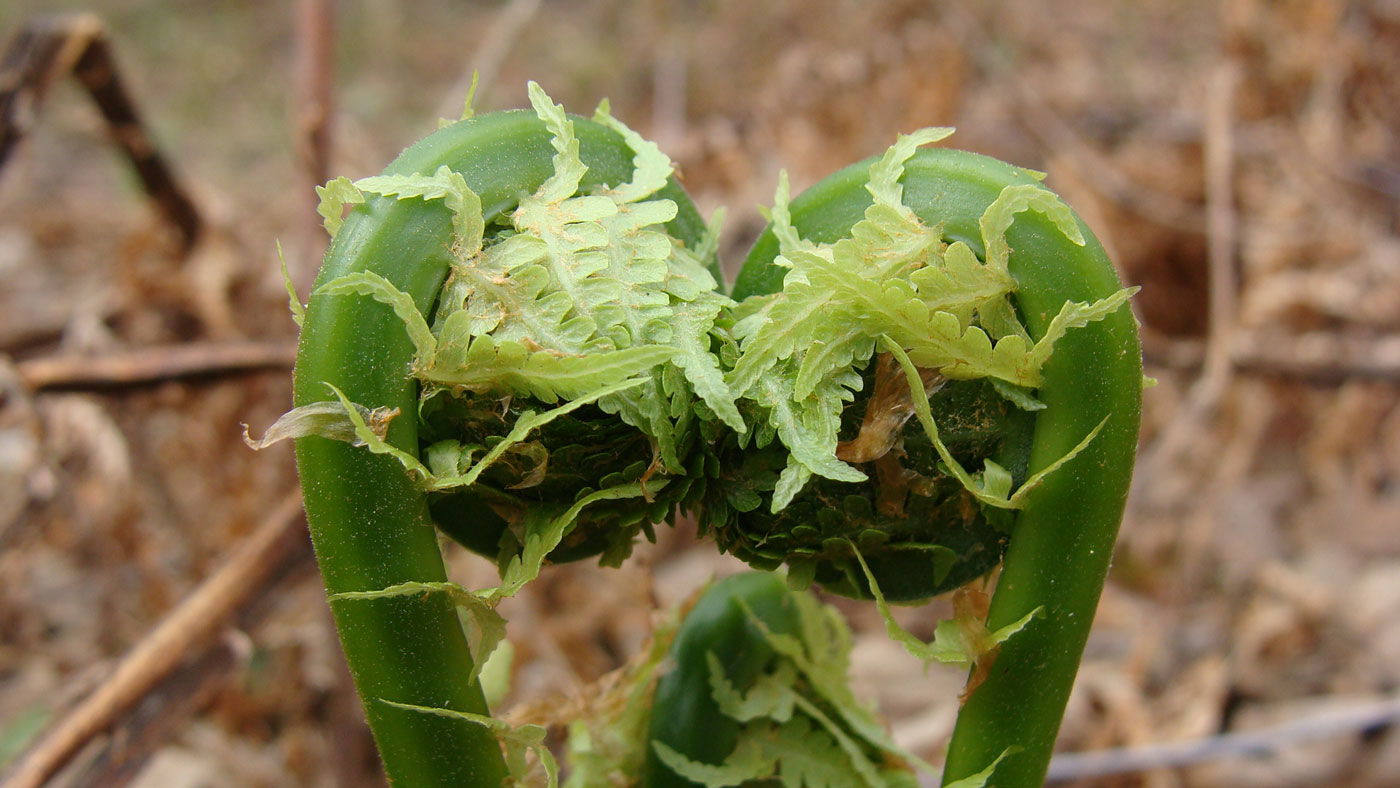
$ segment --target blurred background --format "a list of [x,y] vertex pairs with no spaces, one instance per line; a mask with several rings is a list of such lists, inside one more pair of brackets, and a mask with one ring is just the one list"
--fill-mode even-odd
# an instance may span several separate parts
[[[703,211],[728,206],[723,256],[734,264],[758,231],[780,167],[798,190],[921,125],[956,125],[951,143],[1041,170],[1103,240],[1137,297],[1149,375],[1138,475],[1113,570],[1059,744],[1068,753],[1128,747],[1153,757],[1117,774],[1093,757],[1062,761],[1064,784],[1087,786],[1392,786],[1400,783],[1400,731],[1391,728],[1400,681],[1400,94],[1400,1],[1320,0],[774,1],[510,2],[7,0],[0,9],[0,40],[11,43],[40,12],[93,11],[105,26],[113,66],[150,135],[133,149],[158,151],[198,219],[184,235],[148,193],[79,79],[22,85],[10,60],[0,70],[0,95],[25,132],[0,169],[0,773],[25,752],[46,751],[63,785],[216,786],[371,786],[383,783],[340,658],[298,515],[290,447],[254,454],[241,441],[242,422],[258,433],[289,406],[292,324],[276,262],[279,239],[303,296],[325,245],[311,186],[330,175],[367,176],[461,107],[473,70],[481,74],[477,111],[523,106],[528,78],[578,113],[609,96],[615,114],[670,152]],[[734,564],[683,528],[663,532],[623,570],[556,567],[507,607],[517,660],[504,712],[523,718],[573,697],[639,650],[657,613]],[[962,673],[921,667],[888,640],[869,606],[839,603],[858,632],[852,675],[905,744],[936,762],[951,730]],[[491,585],[492,567],[457,551],[448,556],[459,581]],[[925,639],[947,608],[938,602],[900,617]],[[1272,748],[1261,755],[1225,735],[1245,731]]]

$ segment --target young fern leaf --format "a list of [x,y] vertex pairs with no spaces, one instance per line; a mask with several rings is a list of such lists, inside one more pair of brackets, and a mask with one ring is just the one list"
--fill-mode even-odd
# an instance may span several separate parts
[[299,298],[294,284],[291,277],[280,241],[276,241],[276,247],[282,279],[288,295],[288,304],[294,324],[299,328],[303,326],[305,319],[305,308]]
[[[773,649],[795,667],[822,705],[834,711],[840,724],[825,715],[808,699],[796,694],[792,702],[800,710],[829,730],[840,744],[846,729],[866,743],[924,771],[933,771],[932,767],[917,756],[896,744],[867,708],[856,698],[847,681],[849,654],[852,643],[849,629],[836,611],[824,606],[809,594],[794,594],[799,616],[799,633],[795,635],[776,633],[750,610],[746,610],[750,619]],[[849,745],[842,743],[843,750]]]
[[[747,735],[723,763],[714,765],[693,761],[660,741],[651,743],[661,761],[678,775],[709,788],[733,788],[761,780],[775,779],[783,788],[848,788],[852,786],[886,788],[903,782],[886,781],[856,742],[843,732],[838,735],[805,717],[799,716],[784,724],[766,723],[752,726]],[[809,710],[824,717],[818,708],[808,703]]]
[[[640,385],[645,381],[638,379],[632,379],[596,390],[590,395],[573,400],[563,405],[544,412],[525,411],[519,417],[509,433],[463,476],[445,479],[430,479],[429,488],[438,490],[469,486],[476,483],[482,472],[501,457],[507,450],[523,441],[532,432],[558,418],[596,401]],[[576,513],[582,508],[580,501],[569,510]]]
[[[262,449],[278,441],[314,435],[366,447],[371,453],[391,455],[427,490],[438,491],[470,486],[476,483],[480,475],[507,452],[524,441],[530,433],[559,418],[606,397],[618,394],[644,384],[644,379],[632,378],[600,388],[557,407],[543,412],[524,411],[506,436],[499,441],[479,460],[462,473],[456,472],[480,447],[461,448],[455,441],[443,441],[428,448],[429,465],[424,465],[419,458],[388,443],[385,438],[388,422],[398,414],[380,409],[371,410],[348,399],[340,389],[329,383],[325,384],[337,397],[337,402],[313,403],[296,409],[280,417],[261,439],[253,440],[245,434],[245,440],[253,449]],[[587,502],[603,499],[589,496],[581,499],[567,510],[575,517]],[[611,497],[636,497],[630,485],[611,489],[623,491]],[[455,446],[453,457],[446,457],[443,452],[449,444]],[[653,483],[652,490],[658,490],[666,486],[664,480]],[[433,468],[453,471],[445,476],[435,472]]]
[[488,659],[505,637],[506,621],[496,610],[498,599],[491,596],[488,592],[472,591],[452,582],[406,582],[375,591],[337,593],[329,596],[330,601],[347,600],[370,600],[438,593],[446,594],[454,605],[467,614],[471,622],[468,632],[468,640],[473,663],[468,679],[475,682]]
[[925,662],[937,662],[964,667],[976,665],[995,652],[997,647],[1025,627],[1032,619],[1043,612],[1043,608],[1036,608],[1019,619],[994,631],[988,631],[983,621],[954,619],[942,621],[935,627],[935,640],[927,644],[906,630],[896,621],[872,571],[857,547],[852,543],[851,548],[868,581],[879,612],[885,623],[887,633],[891,639],[901,644],[910,655]]
[[1051,321],[1044,336],[1037,342],[1031,353],[1031,363],[1037,371],[1050,356],[1054,342],[1061,338],[1071,329],[1084,327],[1090,323],[1101,320],[1114,313],[1129,301],[1131,297],[1139,291],[1140,287],[1129,287],[1091,303],[1067,302]]
[[392,445],[366,423],[362,415],[364,407],[352,402],[341,390],[332,384],[324,383],[333,392],[353,426],[354,443],[363,444],[371,453],[388,455],[399,461],[410,475],[421,481],[431,483],[433,479],[432,474],[415,456]]
[[[820,730],[826,733],[846,756],[846,762],[865,785],[871,788],[883,788],[883,783],[874,765],[863,751],[859,743],[815,703],[799,695],[795,699],[797,707],[820,725]],[[782,767],[805,766],[804,760],[793,758],[792,753],[811,753],[814,765],[818,767],[822,761],[829,761],[830,755],[820,751],[821,739],[811,734],[804,735],[799,723],[784,728],[780,735],[785,734],[792,746],[788,748],[787,756],[780,764],[780,775]],[[815,779],[821,782],[807,784],[817,788],[850,785],[848,781],[828,782],[826,778],[830,775],[830,770],[802,768],[800,773],[803,779]],[[792,782],[786,784],[795,786],[801,783]]]
[[673,311],[673,338],[670,346],[674,353],[669,360],[680,369],[696,394],[728,427],[742,434],[749,428],[741,415],[731,391],[725,382],[719,359],[711,350],[710,332],[728,300],[713,294],[706,298],[699,297],[679,303]]
[[661,189],[673,173],[674,167],[671,161],[654,142],[647,140],[611,115],[609,102],[605,98],[596,109],[593,119],[619,133],[634,152],[634,174],[632,180],[625,184],[606,191],[618,203],[630,203],[639,201],[648,197]]
[[781,473],[774,489],[770,510],[775,513],[784,509],[802,490],[810,480],[812,476],[812,471],[798,460],[795,455],[790,455],[787,465]]
[[544,350],[530,351],[520,342],[508,340],[497,342],[490,334],[450,344],[445,338],[438,354],[423,375],[426,380],[444,387],[479,392],[507,390],[551,404],[561,399],[572,400],[583,398],[593,391],[631,381],[637,386],[644,382],[638,377],[673,357],[676,349],[664,346],[642,346],[575,356],[567,356]]
[[742,723],[759,718],[770,718],[778,722],[785,722],[791,718],[795,705],[796,695],[793,689],[797,676],[795,667],[789,662],[782,662],[773,672],[760,675],[747,692],[740,692],[724,673],[724,668],[718,657],[711,651],[706,654],[712,694],[723,714]]
[[[768,757],[777,764],[777,773],[783,788],[814,788],[865,785],[875,788],[886,788],[886,783],[876,767],[853,740],[838,728],[815,727],[799,716],[789,725],[778,727],[773,736],[762,741],[762,747]],[[822,713],[809,703],[810,712]]]
[[602,501],[641,497],[664,488],[670,482],[662,480],[645,485],[640,482],[605,488],[585,495],[560,515],[551,518],[544,514],[529,514],[524,525],[523,549],[520,554],[512,559],[502,573],[502,585],[491,594],[501,597],[513,596],[526,584],[538,577],[546,557],[560,542],[586,506]]
[[792,224],[789,207],[790,199],[789,177],[786,170],[780,170],[778,177],[773,206],[769,208],[759,207],[760,212],[771,224],[775,235],[779,242],[780,254],[785,255],[791,252],[812,250],[816,246],[809,241],[802,239]]
[[579,143],[574,134],[573,124],[568,118],[562,105],[554,104],[552,100],[536,82],[530,81],[527,85],[528,96],[532,106],[550,133],[556,153],[553,159],[554,173],[536,192],[536,199],[546,203],[560,203],[574,195],[587,168],[579,158]]
[[[1082,245],[1083,238],[1068,208],[1056,196],[1036,185],[1009,186],[986,208],[979,223],[988,257],[980,261],[965,242],[943,243],[941,227],[927,225],[903,203],[903,168],[919,146],[947,137],[948,129],[927,129],[901,137],[871,168],[866,188],[873,200],[847,237],[830,245],[803,241],[791,226],[786,180],[781,178],[770,215],[781,252],[775,262],[788,268],[782,291],[734,324],[742,352],[726,379],[732,391],[756,403],[792,455],[773,495],[773,512],[782,511],[812,474],[839,481],[862,481],[866,476],[833,456],[843,409],[833,405],[851,397],[861,386],[856,371],[869,363],[880,337],[892,342],[914,366],[956,380],[992,379],[997,391],[1024,410],[1041,407],[1030,392],[1041,383],[1041,370],[1055,342],[1069,330],[1109,316],[1135,292],[1131,288],[1090,304],[1066,302],[1040,341],[1032,342],[1010,302],[1016,285],[1007,267],[1010,250],[1004,236],[1016,214],[1028,209],[1043,213],[1071,242]],[[989,506],[1013,507],[997,469],[988,468],[992,488],[976,481],[958,465],[921,413],[939,455],[962,484]],[[832,390],[839,380],[845,392]]]
[[1102,430],[1110,417],[1106,417],[1066,454],[1031,476],[1013,494],[1011,474],[992,461],[987,459],[980,478],[968,473],[952,455],[940,438],[918,370],[910,358],[899,345],[887,337],[881,336],[881,344],[901,365],[911,391],[916,415],[948,471],[979,501],[989,506],[1004,509],[1019,509],[1024,507],[1026,496],[1048,476],[1085,449]]
[[544,727],[530,724],[512,727],[507,722],[483,715],[443,708],[402,703],[380,698],[380,703],[403,710],[444,717],[483,727],[492,732],[504,747],[510,784],[516,786],[528,786],[531,771],[527,758],[532,752],[544,770],[547,788],[557,788],[559,771],[557,762],[545,741],[548,732]]
[[317,209],[318,214],[323,217],[323,224],[329,235],[333,238],[339,230],[343,222],[344,209],[348,205],[360,204],[364,202],[364,196],[347,177],[341,176],[315,188],[319,201]]
[[898,180],[903,176],[905,163],[911,158],[919,147],[946,139],[955,132],[952,127],[929,127],[907,134],[898,135],[896,141],[871,168],[867,189],[876,203],[888,206],[911,222],[919,222],[912,212],[903,205],[903,189]]
[[943,788],[986,788],[996,769],[1005,758],[1018,752],[1020,748],[1006,748],[988,766],[976,773],[946,784]]
[[367,296],[392,308],[396,316],[403,321],[407,333],[415,348],[415,365],[430,364],[437,351],[437,341],[426,321],[411,298],[378,274],[371,272],[358,272],[339,277],[321,286],[315,293],[326,295],[356,295]]
[[979,219],[979,228],[985,247],[986,265],[1000,271],[1007,271],[1011,251],[1005,236],[1017,213],[1028,210],[1033,210],[1049,218],[1058,230],[1075,245],[1084,246],[1084,238],[1072,211],[1066,204],[1050,191],[1035,185],[1017,185],[1004,188]]
[[776,765],[763,750],[758,738],[743,739],[722,764],[714,765],[692,760],[663,742],[653,740],[650,744],[663,764],[675,773],[706,788],[729,788],[742,785],[749,781],[765,779],[773,775]]
[[[791,394],[791,375],[776,374],[766,376],[755,385],[756,400],[768,408],[767,420],[790,453],[791,459],[807,471],[840,481],[857,482],[866,480],[865,474],[836,458],[840,413],[845,403],[853,398],[850,387],[860,388],[859,376],[845,375],[824,382],[808,401],[795,401]],[[802,475],[797,471],[791,471],[795,475]]]
[[463,176],[443,165],[432,176],[414,175],[385,175],[368,177],[354,182],[359,191],[401,199],[418,198],[426,200],[441,199],[452,213],[454,233],[458,242],[469,255],[480,249],[484,230],[481,201],[478,195],[469,188]]

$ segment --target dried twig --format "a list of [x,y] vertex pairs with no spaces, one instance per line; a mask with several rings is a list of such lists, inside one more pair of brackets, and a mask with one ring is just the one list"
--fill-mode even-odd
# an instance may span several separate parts
[[1110,197],[1115,204],[1163,226],[1199,233],[1205,230],[1205,223],[1198,208],[1164,193],[1145,188],[1126,175],[1106,156],[1084,141],[1079,133],[1028,83],[1016,75],[1010,62],[981,19],[966,3],[948,3],[941,8],[944,18],[957,29],[958,37],[971,43],[970,50],[975,52],[997,72],[997,76],[1008,81],[1016,91],[1016,107],[1022,118],[1024,127],[1048,149],[1067,154],[1082,178],[1099,192]]
[[334,105],[335,0],[298,0],[296,11],[296,72],[299,103],[295,145],[307,181],[305,210],[299,227],[298,248],[302,253],[293,255],[292,277],[298,287],[308,288],[314,278],[316,266],[307,264],[323,255],[327,238],[322,229],[322,220],[317,211],[318,199],[313,189],[330,179]]
[[492,22],[486,29],[473,58],[456,83],[444,94],[445,98],[438,108],[437,117],[455,119],[460,116],[467,93],[474,78],[479,78],[479,84],[489,88],[510,50],[526,25],[540,7],[540,0],[510,0],[496,15]]
[[1233,131],[1234,99],[1240,75],[1239,64],[1226,60],[1211,77],[1208,93],[1205,150],[1209,291],[1209,328],[1204,376],[1219,395],[1227,383],[1231,372],[1230,342],[1237,318],[1238,278],[1236,271],[1236,216],[1233,182],[1235,174],[1234,136]]
[[295,361],[296,346],[286,342],[229,342],[225,343],[194,343],[148,348],[97,357],[79,356],[59,356],[22,361],[15,365],[21,380],[30,391],[88,389],[151,385],[175,379],[229,374],[269,369],[290,369]]
[[168,166],[145,129],[131,97],[121,81],[104,26],[94,14],[68,16],[42,17],[27,24],[8,45],[0,62],[0,168],[19,139],[29,130],[50,84],[60,76],[71,73],[90,94],[107,123],[112,140],[126,153],[152,200],[180,236],[182,253],[191,250],[201,231],[201,219],[197,209]]
[[1064,782],[1079,779],[1149,771],[1155,769],[1189,766],[1205,762],[1267,753],[1310,741],[1359,733],[1400,722],[1400,696],[1351,704],[1261,730],[1233,732],[1209,738],[1095,752],[1073,753],[1057,755],[1050,766],[1047,782]]
[[[313,185],[319,185],[328,180],[333,110],[334,8],[333,0],[299,0],[297,7],[297,80],[300,99],[297,146],[302,165]],[[318,231],[321,223],[318,216],[315,222]]]
[[94,737],[90,744],[69,756],[61,771],[50,782],[56,785],[98,786],[109,788],[125,785],[140,772],[151,756],[175,736],[187,720],[210,702],[218,689],[247,657],[231,635],[216,641],[186,661],[151,689],[128,711],[121,714],[120,724],[113,724],[111,735]]
[[[1279,332],[1237,332],[1231,341],[1230,362],[1236,375],[1251,375],[1294,380],[1316,385],[1335,385],[1352,380],[1400,382],[1400,336],[1353,337],[1331,332],[1313,332],[1298,334]],[[1167,342],[1145,343],[1145,359],[1148,364],[1171,369],[1188,370],[1204,366],[1205,347],[1202,342],[1190,340],[1172,340]]]
[[1389,336],[1370,339],[1357,339],[1328,333],[1319,332],[1299,335],[1285,335],[1253,334],[1236,337],[1231,353],[1239,370],[1259,374],[1303,379],[1312,382],[1334,384],[1356,379],[1400,382],[1400,336]]
[[[262,624],[276,608],[274,601],[280,592],[316,576],[313,561],[305,543],[280,560],[278,568],[263,579],[255,597],[228,621],[223,636],[204,646],[145,694],[134,707],[123,715],[111,735],[100,737],[72,758],[60,775],[60,784],[117,788],[138,776],[151,757],[177,737],[191,718],[209,705],[252,656],[252,644],[246,632]],[[337,753],[352,756],[336,762],[337,785],[352,785],[351,774],[365,759],[352,757],[360,740],[369,738],[362,719],[340,696],[353,700],[353,691],[347,683],[344,691],[330,701],[347,707],[342,714],[331,713],[329,727],[360,733],[358,737],[343,736],[337,743]]]
[[1210,276],[1210,315],[1203,375],[1194,382],[1183,406],[1155,441],[1144,450],[1138,460],[1137,479],[1152,479],[1161,468],[1174,462],[1190,446],[1197,445],[1202,432],[1213,416],[1232,376],[1231,339],[1236,324],[1237,278],[1234,272],[1235,261],[1234,154],[1233,131],[1234,99],[1239,77],[1239,65],[1226,60],[1218,68],[1210,81],[1206,112],[1207,133],[1205,142],[1208,257]]
[[227,620],[265,587],[268,576],[299,550],[310,554],[301,511],[300,492],[289,494],[277,507],[271,516],[240,545],[228,561],[182,602],[124,657],[110,678],[55,725],[30,749],[3,783],[7,788],[39,788],[88,742],[111,727],[200,646],[221,629]]

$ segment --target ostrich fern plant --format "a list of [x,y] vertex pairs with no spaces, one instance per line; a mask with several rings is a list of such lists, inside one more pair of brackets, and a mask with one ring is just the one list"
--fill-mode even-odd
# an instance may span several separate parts
[[[719,546],[763,570],[786,566],[785,584],[753,579],[718,585],[681,625],[673,674],[638,677],[638,703],[653,710],[645,734],[636,712],[613,721],[639,741],[613,773],[644,785],[820,784],[818,763],[870,786],[907,784],[910,757],[899,753],[844,690],[844,655],[819,646],[845,631],[789,585],[875,600],[891,634],[918,657],[969,666],[973,676],[947,760],[945,784],[1039,785],[1107,568],[1131,473],[1142,377],[1135,325],[1111,265],[1082,222],[1029,171],[961,151],[924,148],[952,131],[932,128],[901,137],[885,155],[840,171],[792,201],[782,178],[769,223],[728,295],[719,286],[716,237],[679,186],[668,158],[601,108],[591,120],[567,115],[532,83],[529,110],[464,118],[411,147],[379,177],[331,181],[320,193],[332,245],[304,316],[293,408],[263,440],[294,437],[310,526],[339,632],[391,782],[405,786],[494,786],[524,778],[526,752],[535,751],[551,784],[557,773],[540,729],[514,729],[488,716],[477,670],[506,632],[496,606],[554,563],[594,556],[610,566],[626,559],[636,538],[687,509]],[[924,644],[894,623],[888,603],[922,601],[985,575],[1003,566],[988,612],[963,588],[957,615]],[[500,586],[467,590],[446,579],[434,527],[499,564]],[[578,776],[598,766],[599,730],[581,729]]]

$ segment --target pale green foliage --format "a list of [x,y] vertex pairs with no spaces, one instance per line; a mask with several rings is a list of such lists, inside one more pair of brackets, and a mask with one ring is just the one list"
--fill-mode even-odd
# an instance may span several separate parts
[[849,667],[849,653],[852,646],[851,633],[844,620],[834,608],[821,605],[811,594],[796,594],[800,628],[798,636],[770,632],[765,625],[754,616],[754,624],[763,630],[770,645],[795,665],[817,699],[834,710],[844,725],[866,742],[919,768],[928,769],[927,765],[916,756],[897,746],[875,719],[872,712],[853,695],[846,678]]
[[896,745],[870,711],[853,696],[846,681],[852,637],[839,612],[820,603],[811,594],[799,593],[791,596],[798,608],[798,633],[791,635],[774,633],[749,610],[749,616],[779,657],[772,668],[742,691],[733,684],[713,654],[707,655],[712,695],[722,713],[743,724],[736,749],[720,764],[698,763],[660,742],[651,742],[660,760],[680,775],[712,788],[740,785],[748,781],[773,777],[786,788],[846,788],[851,785],[884,788],[907,784],[907,770],[886,768],[902,762],[928,771],[932,768]]
[[425,383],[425,397],[441,389],[463,392],[524,395],[547,403],[579,399],[631,379],[639,385],[597,397],[598,405],[651,436],[668,472],[682,472],[678,434],[690,420],[692,391],[731,429],[746,429],[709,342],[720,312],[733,302],[715,292],[717,284],[702,261],[714,252],[712,235],[701,250],[688,250],[668,236],[663,225],[677,215],[673,201],[648,198],[665,184],[674,167],[662,152],[600,108],[595,119],[620,133],[634,152],[634,176],[629,182],[591,193],[577,193],[585,171],[571,119],[534,83],[529,84],[530,102],[552,136],[554,173],[532,194],[524,195],[510,217],[511,229],[488,239],[479,200],[459,174],[444,167],[431,174],[376,176],[352,184],[340,178],[321,189],[324,212],[338,217],[344,206],[373,194],[401,199],[441,200],[453,216],[453,265],[431,327],[408,297],[372,273],[349,274],[322,286],[320,293],[367,295],[393,308],[415,346],[414,374]]
[[[777,726],[773,735],[758,739],[765,758],[774,764],[780,783],[786,788],[801,788],[805,786],[848,786],[861,784],[880,785],[884,782],[873,764],[857,750],[853,759],[851,749],[852,741],[842,732],[837,742],[822,736],[822,730],[802,716],[797,716],[790,724]],[[815,707],[808,705],[815,712]]]
[[[632,379],[599,389],[586,396],[544,412],[524,411],[517,419],[510,432],[476,463],[467,467],[466,462],[476,449],[469,447],[460,454],[461,459],[449,468],[454,472],[466,467],[465,472],[439,476],[430,473],[426,475],[429,489],[440,490],[470,486],[476,482],[482,472],[501,457],[506,451],[519,444],[533,431],[558,418],[600,399],[641,385],[642,381]],[[414,467],[405,462],[405,467],[414,472]],[[571,510],[579,508],[577,503]]]
[[323,218],[323,224],[329,235],[334,237],[343,223],[343,210],[348,205],[364,203],[364,196],[347,177],[341,176],[330,181],[323,186],[318,186],[315,190],[319,200],[317,211]]
[[330,601],[353,600],[370,600],[438,593],[445,594],[470,620],[472,625],[468,630],[468,640],[473,662],[473,669],[468,680],[474,680],[505,635],[505,619],[494,609],[499,600],[487,591],[471,591],[457,584],[449,582],[406,582],[378,590],[361,592],[343,592],[330,595]]
[[953,456],[941,439],[931,412],[929,401],[917,368],[902,348],[890,338],[881,336],[880,345],[900,363],[911,391],[916,416],[948,471],[979,501],[989,506],[1005,509],[1019,509],[1024,507],[1027,495],[1049,475],[1071,460],[1089,445],[1109,420],[1107,416],[1072,449],[1049,465],[1032,475],[1012,493],[1013,480],[1009,472],[990,459],[984,460],[984,471],[975,475],[968,473]]
[[502,575],[502,586],[489,592],[497,597],[512,596],[523,586],[537,577],[547,554],[557,547],[584,507],[599,501],[641,497],[650,492],[658,491],[666,486],[667,480],[656,480],[647,485],[631,483],[598,490],[581,497],[563,513],[548,519],[533,512],[525,517],[522,554],[513,557]]
[[935,640],[927,644],[902,627],[895,619],[873,573],[855,545],[851,543],[851,548],[861,566],[886,627],[887,635],[902,645],[909,654],[925,662],[937,662],[964,667],[969,667],[993,655],[998,646],[1027,625],[1031,619],[1042,613],[1042,608],[1036,608],[1010,624],[993,631],[986,628],[984,621],[957,617],[940,622],[935,626]]
[[737,690],[724,673],[722,664],[712,651],[706,655],[710,673],[709,677],[712,694],[722,714],[742,722],[747,722],[760,717],[768,717],[778,722],[785,722],[791,717],[795,703],[795,695],[792,688],[797,678],[797,668],[790,662],[781,662],[773,672],[760,675],[746,694]]
[[668,664],[667,657],[681,622],[682,607],[676,606],[652,634],[650,642],[642,654],[619,674],[617,681],[606,684],[602,692],[588,705],[589,713],[569,722],[567,747],[570,772],[565,788],[611,788],[634,785],[639,781],[646,757],[645,742],[649,725],[653,691],[662,668]]
[[305,316],[305,309],[298,296],[290,275],[280,240],[276,244],[276,248],[280,266],[280,271],[285,288],[288,293],[289,305],[293,321],[299,328],[304,324]]
[[653,740],[652,746],[663,764],[678,774],[707,788],[730,788],[751,780],[763,779],[772,775],[775,767],[774,762],[767,758],[757,737],[742,739],[736,748],[725,761],[717,765],[693,761],[662,742]]
[[317,292],[332,295],[362,294],[391,307],[404,323],[406,332],[415,347],[414,372],[426,382],[450,389],[476,392],[513,391],[550,404],[561,399],[578,400],[593,392],[631,380],[673,357],[677,349],[662,345],[646,345],[567,356],[551,350],[529,350],[522,340],[501,339],[489,334],[472,336],[472,313],[461,310],[440,321],[436,335],[408,296],[379,275],[368,271],[344,275],[319,288]]
[[479,71],[474,70],[468,91],[464,101],[463,110],[458,120],[467,120],[475,117],[475,111],[473,106],[476,93],[478,88],[480,75]]
[[457,720],[486,728],[492,732],[503,746],[508,773],[507,786],[535,786],[541,784],[531,769],[528,757],[532,753],[544,772],[544,785],[550,788],[558,788],[558,764],[545,743],[547,731],[543,726],[529,724],[513,727],[504,721],[483,715],[449,709],[396,702],[381,698],[380,702],[395,708]]
[[[944,243],[941,226],[926,224],[905,205],[899,179],[917,147],[947,137],[949,129],[926,129],[901,138],[871,167],[867,188],[873,201],[848,237],[827,245],[803,240],[791,225],[786,177],[781,178],[770,215],[781,252],[775,262],[788,268],[782,292],[737,318],[734,330],[743,351],[726,380],[734,393],[757,404],[792,456],[773,497],[773,511],[782,510],[812,474],[840,481],[862,481],[866,475],[834,457],[843,404],[863,385],[857,371],[868,363],[882,337],[895,344],[919,368],[935,370],[948,379],[992,379],[1001,393],[1019,407],[1034,409],[1040,405],[1029,392],[1041,383],[1040,371],[1057,340],[1069,330],[1103,318],[1120,308],[1134,291],[1128,289],[1093,304],[1066,303],[1039,340],[1032,341],[1016,315],[1011,299],[1016,284],[1007,267],[1010,250],[1004,237],[1016,214],[1029,209],[1045,214],[1072,243],[1084,243],[1072,213],[1056,196],[1036,185],[1008,186],[986,210],[979,224],[987,257],[981,261],[965,242]],[[958,478],[985,502],[995,497],[970,485],[965,473]]]
[[511,641],[503,638],[489,654],[478,672],[479,680],[488,709],[497,707],[509,695],[512,684],[512,674],[515,664],[515,650]]
[[479,246],[484,228],[480,199],[467,185],[462,175],[443,165],[432,176],[412,175],[380,175],[362,179],[353,184],[362,192],[393,197],[400,199],[419,198],[426,200],[441,199],[453,215],[454,230],[457,241],[468,247]]
[[993,775],[997,766],[1008,756],[1018,752],[1020,748],[1013,747],[1003,750],[992,763],[982,770],[974,774],[947,784],[944,788],[985,788]]
[[[314,436],[346,442],[365,447],[373,453],[391,455],[427,490],[438,491],[473,485],[483,472],[507,452],[521,445],[532,432],[554,420],[602,398],[623,392],[644,384],[644,379],[631,378],[596,389],[585,395],[543,412],[528,410],[521,413],[510,431],[479,460],[471,461],[480,446],[462,446],[454,440],[441,441],[426,448],[424,455],[428,461],[426,465],[417,457],[388,443],[386,439],[388,422],[398,415],[398,411],[379,408],[372,410],[351,401],[335,385],[326,384],[338,399],[333,402],[318,402],[299,407],[281,416],[260,439],[254,439],[245,432],[245,442],[257,451],[282,440]],[[652,490],[662,489],[664,481],[652,484]],[[569,512],[580,508],[576,502]],[[632,489],[625,484],[621,489]]]
[[355,295],[368,296],[379,302],[391,307],[396,315],[404,322],[409,337],[415,348],[416,356],[420,358],[432,358],[435,354],[437,342],[427,323],[409,295],[397,289],[381,275],[371,272],[358,272],[342,276],[323,285],[315,291],[319,295]]
[[652,743],[659,757],[672,771],[709,788],[724,788],[775,777],[783,788],[816,788],[858,786],[885,788],[891,784],[862,753],[855,762],[845,747],[807,717],[799,716],[782,725],[769,721],[753,726],[726,760],[718,765],[705,764],[688,758],[661,742]]
[[[551,516],[544,507],[533,508],[519,525],[523,547],[521,553],[513,558],[502,573],[500,586],[479,590],[470,590],[452,582],[407,582],[382,589],[359,592],[343,592],[331,595],[330,600],[370,600],[433,593],[444,593],[470,620],[468,638],[474,666],[471,679],[475,681],[476,675],[505,636],[505,619],[495,610],[501,601],[514,595],[529,582],[537,577],[549,552],[557,547],[584,508],[595,502],[642,496],[644,492],[641,485],[635,483],[599,490],[583,496],[562,514]],[[651,490],[657,490],[665,486],[665,480],[652,483]]]
[[585,356],[563,356],[547,351],[531,351],[522,343],[509,340],[498,342],[488,335],[456,342],[454,337],[445,338],[433,360],[421,371],[424,378],[442,386],[477,392],[491,391],[503,385],[545,403],[554,403],[560,399],[577,400],[599,390],[636,380],[637,376],[673,358],[676,349],[667,346],[649,345],[600,352]]

